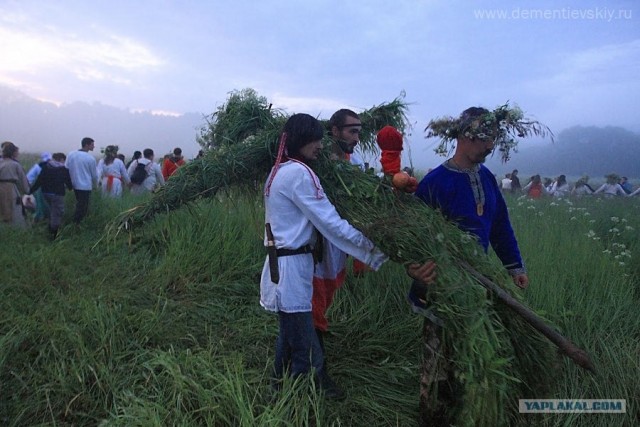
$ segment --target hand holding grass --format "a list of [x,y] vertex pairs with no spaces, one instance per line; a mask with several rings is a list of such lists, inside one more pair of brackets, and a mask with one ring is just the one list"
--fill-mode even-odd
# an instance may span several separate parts
[[436,265],[434,261],[428,261],[422,264],[415,263],[409,264],[406,268],[408,275],[414,279],[426,285],[430,285],[434,283],[437,276],[436,269]]
[[529,280],[527,274],[519,274],[512,277],[515,285],[522,289],[526,289],[529,285]]

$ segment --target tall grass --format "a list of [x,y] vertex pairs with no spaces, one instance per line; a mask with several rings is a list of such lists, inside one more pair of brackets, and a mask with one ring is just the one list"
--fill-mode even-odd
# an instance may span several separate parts
[[[640,319],[637,314],[640,297],[640,252],[638,200],[609,200],[586,198],[577,200],[511,201],[512,216],[521,244],[521,248],[527,259],[532,283],[527,293],[530,306],[543,310],[563,332],[591,354],[598,371],[597,375],[586,374],[565,360],[555,389],[548,398],[571,399],[627,399],[627,415],[605,414],[571,414],[542,417],[536,420],[542,425],[634,425],[640,414],[639,401],[640,385],[631,379],[640,375]],[[624,266],[611,248],[624,243],[633,255],[624,258]],[[623,232],[614,238],[610,231],[613,223],[610,218],[625,218]]]
[[[330,373],[349,394],[345,402],[328,401],[317,395],[307,379],[286,383],[281,394],[274,394],[268,386],[278,321],[259,307],[258,278],[265,258],[262,243],[262,209],[259,195],[231,193],[158,218],[146,224],[133,241],[106,239],[103,228],[115,215],[138,201],[128,197],[120,201],[104,200],[94,193],[88,218],[80,227],[66,226],[56,241],[50,242],[41,224],[26,231],[1,227],[0,344],[0,424],[9,426],[42,425],[164,426],[168,425],[253,426],[412,426],[417,422],[421,318],[410,313],[405,297],[410,282],[400,266],[389,264],[358,279],[350,274],[329,313],[331,325],[326,344]],[[639,201],[601,202],[591,199],[569,203],[509,199],[510,212],[533,283],[525,295],[529,305],[542,312],[565,334],[590,353],[599,371],[594,376],[563,360],[547,396],[513,396],[514,402],[523,397],[550,398],[627,399],[627,414],[576,414],[520,415],[512,424],[553,426],[568,425],[589,426],[634,425],[640,415],[638,375],[640,371],[640,321],[637,314],[640,274]],[[67,221],[72,213],[73,197],[68,195]],[[550,367],[540,366],[541,379]],[[619,233],[610,231],[618,223]]]

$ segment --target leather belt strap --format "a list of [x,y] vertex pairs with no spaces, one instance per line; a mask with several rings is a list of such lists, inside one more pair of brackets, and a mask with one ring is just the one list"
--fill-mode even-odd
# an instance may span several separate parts
[[301,247],[296,249],[287,249],[283,248],[277,249],[277,256],[279,257],[296,255],[312,253],[314,248],[310,245],[305,245]]

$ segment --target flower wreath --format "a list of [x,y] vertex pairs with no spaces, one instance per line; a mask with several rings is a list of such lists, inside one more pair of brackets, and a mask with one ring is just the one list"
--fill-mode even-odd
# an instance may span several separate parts
[[118,153],[119,147],[116,145],[108,145],[107,147],[101,150],[102,152],[105,156],[109,155],[112,157],[116,157]]
[[534,135],[544,137],[549,134],[553,142],[553,134],[548,127],[535,120],[525,118],[521,109],[517,106],[510,107],[508,102],[503,105],[478,117],[465,117],[464,112],[459,118],[445,117],[431,120],[425,129],[426,138],[435,137],[440,137],[441,141],[434,151],[440,155],[448,157],[455,147],[455,140],[460,136],[472,139],[486,140],[493,139],[496,147],[501,153],[502,161],[507,162],[510,158],[510,151],[517,152],[518,138]]

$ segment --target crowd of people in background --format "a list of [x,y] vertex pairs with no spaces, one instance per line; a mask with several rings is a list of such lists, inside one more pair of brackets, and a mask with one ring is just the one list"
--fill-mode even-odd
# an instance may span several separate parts
[[590,195],[597,195],[601,194],[607,198],[612,198],[617,196],[624,197],[630,197],[640,194],[640,186],[634,190],[632,185],[626,176],[619,177],[617,174],[609,174],[605,176],[606,182],[596,189],[589,185],[589,177],[585,175],[578,179],[575,183],[571,184],[567,181],[566,175],[562,174],[554,179],[546,178],[543,180],[539,174],[530,177],[527,184],[522,188],[518,175],[517,169],[512,172],[505,174],[505,178],[498,180],[499,186],[503,193],[520,194],[524,194],[533,199],[537,199],[546,196],[558,198],[564,198],[572,196],[580,197]]
[[[128,163],[117,145],[107,145],[98,162],[90,152],[95,149],[94,139],[86,137],[81,140],[81,148],[66,155],[62,153],[42,153],[40,160],[26,172],[18,161],[19,147],[8,141],[2,143],[2,156],[0,160],[0,222],[24,227],[28,225],[26,211],[33,210],[31,220],[35,222],[48,220],[51,236],[56,236],[64,214],[64,196],[66,190],[73,190],[76,200],[73,222],[79,224],[87,214],[91,194],[96,187],[104,197],[120,198],[126,190],[135,195],[152,192],[163,185],[186,162],[179,146],[156,163],[154,151],[149,148],[135,152]],[[627,177],[610,174],[606,176],[606,182],[596,189],[590,186],[588,176],[583,176],[571,185],[563,174],[553,179],[534,175],[522,186],[517,169],[501,178],[497,180],[502,193],[524,194],[533,199],[548,196],[558,198],[574,196],[602,195],[607,198],[636,196],[640,194],[640,186],[634,189]],[[204,155],[201,149],[197,157]]]
[[175,148],[171,154],[167,154],[159,163],[155,161],[154,151],[149,148],[135,152],[131,160],[125,164],[125,157],[116,145],[108,145],[102,152],[103,156],[98,161],[90,152],[96,148],[93,138],[86,137],[81,140],[81,148],[68,153],[42,153],[39,160],[26,172],[18,160],[19,148],[10,141],[2,142],[2,155],[0,159],[0,219],[2,223],[23,227],[28,227],[27,212],[33,211],[30,220],[34,222],[48,220],[48,228],[52,238],[56,237],[64,215],[64,197],[67,190],[73,190],[76,201],[73,222],[78,225],[88,213],[90,198],[94,189],[98,189],[103,197],[119,198],[128,190],[131,194],[140,195],[154,191],[163,185],[182,166],[186,164],[180,148]]

